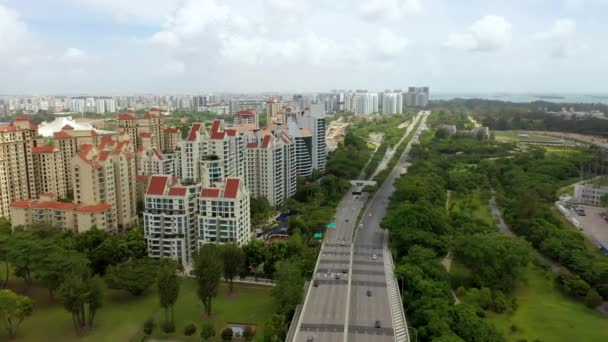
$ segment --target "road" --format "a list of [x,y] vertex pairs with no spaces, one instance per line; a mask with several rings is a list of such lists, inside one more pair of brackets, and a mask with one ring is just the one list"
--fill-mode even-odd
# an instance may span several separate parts
[[[399,162],[365,209],[366,194],[355,196],[349,193],[341,201],[336,212],[336,229],[328,229],[315,270],[313,279],[303,305],[302,313],[298,321],[294,341],[332,341],[395,341],[394,337],[383,255],[383,251],[386,233],[380,228],[379,224],[386,211],[388,200],[393,190],[394,181],[405,167],[405,159],[411,147],[411,143],[406,148]],[[352,238],[358,213],[365,208],[364,216],[353,244]],[[412,126],[419,120],[423,120],[422,128],[429,112],[420,112]],[[419,129],[411,141],[418,141]],[[375,320],[380,320],[380,328],[375,327]],[[369,289],[371,296],[367,295]]]

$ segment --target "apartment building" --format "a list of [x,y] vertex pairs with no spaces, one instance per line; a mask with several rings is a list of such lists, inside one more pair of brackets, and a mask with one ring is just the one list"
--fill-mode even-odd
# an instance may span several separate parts
[[11,222],[13,227],[17,227],[21,226],[25,227],[40,224],[45,224],[71,231],[81,233],[89,230],[94,227],[103,230],[111,230],[113,219],[112,206],[108,204],[86,205],[80,205],[73,203],[68,203],[57,201],[56,195],[51,193],[41,195],[39,199],[21,200],[13,202],[10,206],[11,214]]
[[[86,144],[81,147],[81,152],[72,158],[71,165],[74,193],[74,202],[83,206],[110,205],[109,213],[106,217],[106,226],[109,231],[122,231],[137,224],[136,202],[137,203],[135,155],[129,136],[118,137],[119,141],[113,140],[102,143],[99,147]],[[90,207],[94,209],[99,207]]]
[[200,178],[204,187],[212,187],[221,182],[227,177],[239,177],[244,178],[246,170],[245,143],[246,139],[244,134],[239,133],[236,128],[224,128],[224,120],[213,120],[209,133],[202,136],[202,141],[200,157]]
[[235,113],[234,118],[234,124],[237,125],[244,125],[248,124],[250,125],[254,125],[255,128],[259,128],[259,116],[255,110],[248,109],[246,110],[240,111]]
[[250,219],[250,201],[249,192],[243,181],[239,178],[228,177],[225,181],[223,185],[219,187],[205,187],[201,190],[199,199],[198,220],[198,236],[199,246],[208,243],[235,243],[240,246],[245,244],[250,241],[252,233]]
[[258,132],[253,140],[246,143],[246,156],[247,160],[246,165],[247,169],[246,174],[245,183],[250,193],[254,197],[265,196],[272,205],[282,205],[286,199],[294,195],[296,190],[297,163],[296,160],[296,148],[294,140],[290,137],[286,131],[281,129],[274,130],[266,130]]
[[41,193],[52,193],[62,198],[66,197],[67,192],[66,175],[65,165],[62,152],[56,146],[36,146],[32,148],[34,172],[33,176],[37,191]]
[[282,104],[277,98],[272,98],[265,102],[267,103],[266,104],[265,109],[266,109],[267,121],[268,124],[279,123],[280,119],[279,117],[282,110],[283,105]]
[[151,175],[149,179],[144,202],[144,234],[149,256],[155,258],[172,258],[184,265],[190,264],[197,247],[197,228],[198,198],[201,189],[200,185],[182,185],[176,182],[177,178],[166,175]]
[[[175,143],[175,139],[179,139],[180,133],[174,129],[167,131],[166,123],[164,117],[157,108],[150,108],[150,110],[141,116],[136,115],[134,111],[130,110],[126,113],[117,115],[117,128],[123,131],[132,138],[131,140],[136,148],[143,147],[142,135],[146,136],[151,139],[151,146],[162,149],[170,147]],[[170,141],[166,142],[167,134]]]
[[326,136],[325,113],[325,109],[323,103],[319,103],[315,104],[312,104],[310,108],[304,111],[297,113],[295,117],[298,127],[308,130],[312,137],[312,152],[311,157],[313,170],[316,170],[322,173],[325,172],[327,155]]
[[30,122],[29,118],[24,116],[18,116],[9,124],[0,124],[0,217],[10,217],[10,203],[18,200],[36,198],[40,193],[36,187],[34,165],[33,148],[42,145],[42,140],[37,133],[37,126]]
[[180,160],[180,153],[168,151],[167,153],[163,153],[160,149],[154,147],[147,150],[142,148],[137,151],[137,175],[152,175],[154,174],[179,176]]
[[200,179],[200,167],[199,163],[202,150],[202,142],[203,138],[207,133],[203,123],[193,123],[186,139],[180,142],[180,146],[181,176],[182,179],[196,182]]
[[602,196],[608,193],[608,186],[599,186],[595,184],[589,183],[591,184],[576,184],[574,190],[573,202],[583,204],[594,206],[602,206]]
[[307,129],[298,127],[296,122],[293,119],[288,122],[288,131],[290,136],[294,140],[296,153],[295,157],[296,159],[296,172],[298,177],[308,177],[312,175],[313,169],[312,157],[313,155],[313,137],[311,131]]

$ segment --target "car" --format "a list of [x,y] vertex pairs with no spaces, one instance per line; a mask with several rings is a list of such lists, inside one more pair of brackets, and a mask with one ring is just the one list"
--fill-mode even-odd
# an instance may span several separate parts
[[339,273],[336,273],[335,278],[336,280],[340,280],[341,278]]
[[363,224],[361,222],[359,225],[360,230],[361,229],[363,228]]
[[347,274],[348,272],[348,270],[347,269],[343,269],[342,272],[343,274]]
[[319,284],[318,280],[314,280],[313,285],[314,287],[318,287],[319,285]]
[[372,291],[371,290],[367,290],[366,293],[367,296],[370,297],[372,296]]
[[314,340],[313,336],[308,336],[307,338],[307,342],[313,342]]
[[341,245],[345,245],[345,241],[343,239],[340,243]]
[[381,328],[381,322],[378,320],[376,320],[374,325],[376,329],[377,328]]
[[372,257],[373,260],[377,260],[377,255],[375,254],[373,254]]
[[370,214],[367,216],[371,217],[372,215],[372,213],[368,213]]
[[345,222],[349,222],[349,219],[345,219]]

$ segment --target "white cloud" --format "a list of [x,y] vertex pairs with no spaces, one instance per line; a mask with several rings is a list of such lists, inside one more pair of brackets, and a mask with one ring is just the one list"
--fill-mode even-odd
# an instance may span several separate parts
[[364,0],[360,2],[359,9],[360,13],[364,18],[372,20],[397,20],[409,15],[417,15],[423,12],[422,0]]
[[2,48],[2,55],[6,55],[14,50],[20,50],[24,45],[22,44],[30,39],[30,34],[25,23],[21,19],[16,11],[0,4],[0,40]]
[[551,29],[547,31],[539,32],[533,35],[533,39],[538,40],[545,40],[564,39],[569,37],[575,33],[576,29],[576,21],[569,19],[557,19],[554,23]]
[[380,55],[384,57],[394,57],[400,55],[404,51],[408,44],[408,40],[404,37],[399,35],[388,29],[384,28],[379,31],[377,35],[376,48]]
[[509,44],[512,38],[512,25],[505,18],[500,16],[489,15],[483,17],[472,24],[466,32],[460,33],[450,33],[447,40],[444,45],[449,47],[466,50],[487,52],[499,50]]
[[64,59],[62,60],[71,61],[79,61],[85,59],[87,56],[86,52],[80,49],[72,47],[66,49],[62,57]]

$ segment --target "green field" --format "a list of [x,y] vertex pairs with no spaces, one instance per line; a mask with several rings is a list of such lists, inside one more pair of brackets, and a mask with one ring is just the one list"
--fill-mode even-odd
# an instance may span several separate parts
[[451,192],[449,203],[449,212],[463,212],[471,215],[474,219],[482,221],[491,226],[495,224],[490,210],[488,206],[488,201],[487,194],[477,190],[470,193],[465,194],[457,192]]
[[[524,339],[531,342],[536,341],[566,342],[575,341],[595,342],[608,341],[608,318],[565,296],[553,286],[553,276],[536,266],[530,266],[526,273],[525,285],[521,286],[515,294],[519,308],[512,314],[497,314],[489,313],[488,317],[503,334],[507,337],[508,341],[520,341]],[[512,326],[516,326],[516,331],[512,332]]]
[[497,140],[508,141],[531,142],[560,142],[560,139],[541,135],[525,134],[514,132],[503,132],[495,131],[494,134]]
[[[71,316],[62,306],[60,301],[49,302],[48,291],[33,286],[26,294],[34,300],[34,314],[24,321],[18,330],[16,340],[37,342],[42,341],[141,341],[143,324],[146,319],[154,317],[158,324],[151,336],[160,339],[168,339],[174,341],[200,341],[199,330],[192,337],[185,337],[182,332],[185,325],[193,321],[200,330],[200,323],[205,319],[201,303],[196,294],[196,285],[194,279],[183,279],[181,283],[180,294],[175,307],[175,315],[176,333],[168,335],[161,332],[158,325],[163,320],[164,312],[159,306],[155,288],[153,286],[140,297],[134,297],[125,291],[105,290],[103,308],[98,311],[92,331],[79,336],[74,332]],[[217,297],[213,301],[212,318],[218,335],[226,322],[254,323],[258,325],[256,340],[262,340],[262,326],[269,318],[275,310],[270,293],[271,288],[245,284],[235,284],[234,294],[229,295],[227,286],[221,286]],[[0,333],[0,341],[9,341],[3,329]],[[22,289],[22,282],[13,282],[11,288]]]

